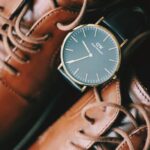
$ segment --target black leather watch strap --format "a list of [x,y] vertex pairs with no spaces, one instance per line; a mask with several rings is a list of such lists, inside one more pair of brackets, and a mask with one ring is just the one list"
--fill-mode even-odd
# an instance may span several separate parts
[[125,8],[121,8],[117,9],[104,18],[101,23],[108,28],[119,38],[123,40],[127,39],[130,40],[136,36],[140,33],[146,28],[146,24],[147,20],[145,16],[145,13],[143,9],[139,7]]

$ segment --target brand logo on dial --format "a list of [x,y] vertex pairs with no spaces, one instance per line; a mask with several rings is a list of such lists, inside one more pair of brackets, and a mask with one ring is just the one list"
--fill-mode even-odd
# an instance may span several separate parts
[[62,46],[61,53],[61,57],[64,69],[68,76],[75,82],[79,84],[92,86],[101,84],[112,78],[115,73],[118,69],[120,62],[120,54],[119,45],[116,39],[113,35],[111,35],[113,34],[103,27],[95,25],[84,25],[86,26],[81,26],[75,29],[66,37]]

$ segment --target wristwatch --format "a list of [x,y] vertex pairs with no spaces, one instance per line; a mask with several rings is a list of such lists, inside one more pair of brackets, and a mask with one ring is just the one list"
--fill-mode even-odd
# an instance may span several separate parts
[[121,63],[121,59],[123,56],[123,50],[126,46],[130,40],[131,40],[145,29],[146,25],[146,21],[145,14],[144,10],[138,6],[134,7],[126,8],[120,8],[115,10],[107,15],[102,17],[94,24],[81,25],[77,27],[66,36],[61,47],[61,63],[58,68],[62,75],[71,82],[73,86],[74,86],[78,89],[83,92],[87,87],[93,87],[97,86],[102,85],[112,79],[116,78],[116,75],[119,70]]

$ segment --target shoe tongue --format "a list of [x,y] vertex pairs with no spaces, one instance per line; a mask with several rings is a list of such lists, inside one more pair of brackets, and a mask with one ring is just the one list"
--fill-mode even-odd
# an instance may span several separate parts
[[43,0],[45,1],[39,0],[34,0],[34,2],[31,7],[31,9],[29,9],[24,17],[24,19],[27,25],[31,25],[30,26],[40,18],[46,13],[51,10],[55,8],[55,7],[52,1],[48,0]]

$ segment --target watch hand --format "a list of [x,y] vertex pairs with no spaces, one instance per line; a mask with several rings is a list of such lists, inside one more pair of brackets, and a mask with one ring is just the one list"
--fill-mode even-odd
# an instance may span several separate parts
[[84,41],[82,41],[83,44],[85,48],[89,55],[89,57],[92,57],[93,55],[89,49]]
[[102,56],[103,54],[103,53],[96,45],[95,46],[93,42],[92,45]]
[[75,62],[77,62],[85,59],[91,57],[89,55],[87,56],[85,56],[81,58],[75,60],[71,60],[65,63],[71,64]]

